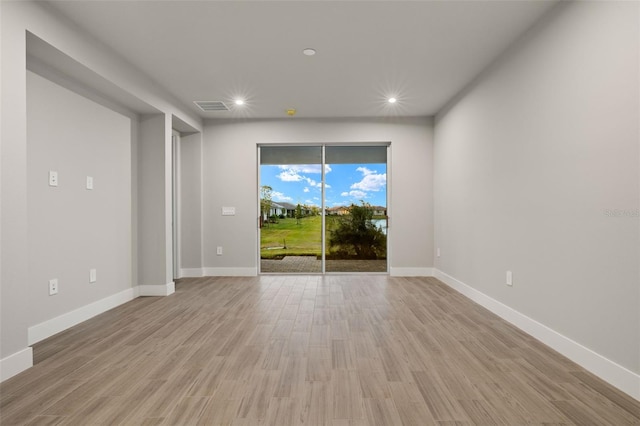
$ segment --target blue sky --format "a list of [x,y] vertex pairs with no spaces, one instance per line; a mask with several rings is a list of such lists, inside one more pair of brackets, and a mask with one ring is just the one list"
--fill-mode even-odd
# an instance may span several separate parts
[[[374,206],[386,206],[386,164],[326,164],[325,168],[326,184],[326,207],[346,206],[352,203],[359,204],[361,199]],[[260,186],[267,185],[273,187],[272,200],[276,202],[280,201],[295,204],[303,204],[321,206],[321,165],[262,165],[260,170],[261,180]]]

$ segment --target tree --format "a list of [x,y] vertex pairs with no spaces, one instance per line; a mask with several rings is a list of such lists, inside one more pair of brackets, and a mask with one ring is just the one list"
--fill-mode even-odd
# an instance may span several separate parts
[[260,186],[260,207],[262,220],[268,225],[269,219],[272,203],[272,196],[273,188],[267,185]]
[[342,216],[339,220],[336,229],[332,230],[329,240],[331,251],[336,253],[342,257],[354,257],[358,259],[376,259],[380,257],[386,257],[386,234],[372,222],[373,212],[371,205],[362,201],[360,205],[352,204],[349,209],[349,215]]
[[299,204],[297,204],[295,211],[295,213],[296,223],[299,224],[301,223],[301,219],[303,216],[302,206]]

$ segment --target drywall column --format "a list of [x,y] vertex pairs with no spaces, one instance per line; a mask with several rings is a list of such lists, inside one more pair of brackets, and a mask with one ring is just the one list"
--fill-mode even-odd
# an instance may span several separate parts
[[0,381],[10,377],[32,365],[32,352],[27,340],[28,309],[27,265],[26,131],[26,38],[24,28],[20,24],[20,19],[10,19],[15,7],[13,3],[1,2],[2,13],[1,22],[0,51],[2,56],[1,71],[1,95],[0,152],[0,201],[1,207],[0,230],[1,235],[0,242],[0,331],[1,335],[0,360]]
[[181,223],[181,256],[180,263],[181,267],[180,276],[203,276],[202,245],[202,132],[193,134],[181,136],[180,147],[180,212],[179,219]]
[[142,117],[139,127],[138,165],[138,273],[140,296],[163,296],[172,294],[174,290],[172,256],[172,178],[171,155],[172,150],[171,137],[171,116],[166,113]]

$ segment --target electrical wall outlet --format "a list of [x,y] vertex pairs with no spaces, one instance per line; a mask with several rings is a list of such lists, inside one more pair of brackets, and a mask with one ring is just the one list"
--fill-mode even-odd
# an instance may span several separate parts
[[87,176],[86,179],[86,189],[89,190],[93,190],[93,177],[89,176]]
[[216,252],[217,255],[219,256],[223,255],[223,248],[222,246],[218,246]]
[[58,186],[58,172],[56,171],[49,171],[49,186],[54,186],[52,187]]
[[58,293],[58,279],[50,279],[49,282],[49,295],[54,295]]
[[90,269],[89,274],[89,282],[91,283],[95,283],[97,280],[97,273],[96,269]]

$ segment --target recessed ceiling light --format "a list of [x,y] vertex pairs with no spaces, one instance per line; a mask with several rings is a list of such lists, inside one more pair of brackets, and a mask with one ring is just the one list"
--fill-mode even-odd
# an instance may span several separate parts
[[316,50],[312,48],[307,48],[303,50],[303,54],[307,56],[312,56],[316,54]]
[[239,106],[244,104],[244,100],[240,99],[237,99],[233,102],[237,105],[239,105]]
[[394,103],[398,102],[397,101],[397,99],[393,97],[392,97],[388,99],[388,102],[393,104]]

